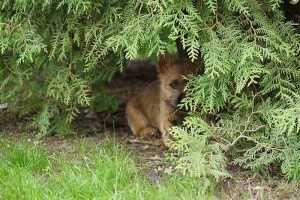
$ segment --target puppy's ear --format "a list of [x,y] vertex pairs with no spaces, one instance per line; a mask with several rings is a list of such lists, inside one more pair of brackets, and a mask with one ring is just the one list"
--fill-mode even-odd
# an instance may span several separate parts
[[160,55],[157,65],[157,69],[158,73],[162,74],[166,72],[167,72],[170,67],[174,62],[174,60],[173,56],[170,56],[172,55],[166,53],[165,55]]

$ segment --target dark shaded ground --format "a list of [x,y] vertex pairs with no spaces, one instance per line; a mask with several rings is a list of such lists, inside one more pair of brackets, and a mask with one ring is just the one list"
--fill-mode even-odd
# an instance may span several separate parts
[[[92,110],[86,109],[76,119],[73,124],[75,135],[68,138],[46,137],[38,140],[53,150],[62,150],[73,143],[73,141],[83,138],[98,143],[109,137],[125,145],[132,153],[138,165],[143,167],[143,171],[145,171],[149,178],[157,182],[162,181],[163,173],[157,169],[166,167],[170,165],[164,160],[164,156],[167,150],[164,146],[153,145],[133,137],[127,124],[124,113],[125,109],[126,101],[140,91],[150,82],[156,78],[156,73],[154,67],[147,62],[138,61],[128,64],[126,72],[116,76],[112,83],[104,85],[107,91],[110,95],[118,97],[120,105],[118,111],[112,112],[94,113]],[[259,176],[259,174],[232,166],[229,170],[233,176],[218,183],[218,191],[220,198],[231,199],[300,199],[299,194],[300,190],[298,186],[293,184],[288,184],[275,177],[268,178]],[[37,140],[34,136],[34,130],[30,130],[26,129],[25,124],[29,119],[23,118],[19,119],[12,115],[6,110],[0,110],[0,117],[4,115],[4,119],[0,123],[0,136],[4,134],[8,137],[17,141],[24,136],[24,132],[30,138]]]

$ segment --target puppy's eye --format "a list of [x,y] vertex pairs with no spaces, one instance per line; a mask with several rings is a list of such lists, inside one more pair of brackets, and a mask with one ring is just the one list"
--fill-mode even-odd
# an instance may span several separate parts
[[178,82],[176,81],[174,81],[169,84],[171,88],[176,89],[178,88]]

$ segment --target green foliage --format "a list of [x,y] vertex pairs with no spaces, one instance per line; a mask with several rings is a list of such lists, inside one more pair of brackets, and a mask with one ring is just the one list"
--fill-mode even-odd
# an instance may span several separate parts
[[100,101],[105,104],[101,109],[115,109],[115,100],[109,99],[102,90],[98,95],[94,89],[100,86],[105,81],[110,81],[115,72],[122,69],[126,59],[155,56],[164,53],[175,40],[179,40],[192,61],[199,60],[203,63],[198,66],[203,73],[190,78],[186,90],[187,94],[181,105],[192,112],[182,125],[172,129],[170,147],[177,151],[176,168],[182,172],[191,176],[221,178],[227,176],[226,165],[232,163],[259,170],[277,164],[287,178],[298,180],[299,150],[298,136],[299,132],[299,66],[300,38],[294,25],[290,22],[286,22],[279,8],[280,0],[259,1],[255,0],[229,0],[217,1],[213,0],[181,1],[166,0],[118,1],[69,0],[37,1],[22,0],[14,1],[5,0],[0,3],[0,66],[0,101],[20,106],[23,114],[35,111],[36,115],[32,124],[39,129],[41,136],[53,131],[61,133],[70,132],[70,123],[79,111],[79,107],[96,104]]
[[[205,26],[199,33],[201,40],[201,53],[204,64],[204,74],[197,75],[189,81],[186,90],[187,96],[180,106],[194,111],[185,121],[181,127],[174,127],[171,132],[173,139],[169,142],[170,147],[178,151],[177,167],[185,174],[187,170],[193,176],[212,176],[217,179],[227,176],[226,167],[230,163],[257,170],[264,170],[276,165],[280,168],[287,179],[299,180],[299,128],[299,70],[299,56],[300,48],[299,37],[291,22],[285,22],[281,12],[277,8],[280,1],[263,2],[234,0],[236,1],[219,1],[215,9],[213,1],[205,1],[205,6],[201,8],[210,10],[212,16],[201,15],[202,21],[208,21],[215,15],[216,19]],[[211,166],[207,169],[208,162]],[[226,161],[229,156],[230,160]]]
[[[35,114],[31,125],[39,130],[39,137],[51,133],[57,133],[63,135],[71,133],[71,122],[78,113],[81,107],[89,106],[93,97],[98,95],[98,90],[91,89],[101,86],[104,81],[110,81],[117,69],[123,65],[123,58],[121,52],[118,59],[102,44],[107,38],[111,30],[106,29],[112,22],[102,26],[108,16],[98,17],[101,8],[108,6],[104,3],[100,3],[88,1],[44,1],[34,2],[25,0],[13,2],[4,0],[0,4],[1,11],[0,18],[0,47],[1,51],[0,58],[0,102],[8,102],[10,108],[20,110],[21,115]],[[98,110],[116,109],[117,101],[102,92],[103,103],[97,105]]]
[[169,146],[173,149],[179,152],[179,158],[175,167],[175,169],[182,171],[183,174],[188,174],[193,177],[199,177],[210,178],[211,176],[217,180],[221,179],[223,177],[229,176],[225,168],[227,159],[223,156],[222,152],[225,146],[220,143],[215,142],[217,141],[211,142],[215,139],[214,137],[214,133],[210,127],[202,120],[200,120],[195,114],[186,118],[183,124],[184,127],[176,127],[176,126],[172,128],[172,137],[176,141],[170,142]]
[[[116,97],[112,96],[107,96],[107,94],[103,91],[101,92],[100,92],[96,95],[93,97],[92,102],[92,107],[94,107],[94,110],[98,112],[100,112],[106,110],[117,111],[118,107],[118,99]],[[102,106],[99,106],[100,105]]]

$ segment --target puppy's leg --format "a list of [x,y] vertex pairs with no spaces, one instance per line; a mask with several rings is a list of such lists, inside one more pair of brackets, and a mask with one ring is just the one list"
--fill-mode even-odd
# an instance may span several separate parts
[[168,138],[168,134],[169,130],[172,126],[171,120],[173,115],[173,118],[175,115],[174,110],[167,102],[161,101],[159,106],[160,110],[159,117],[159,127],[160,131],[162,134],[162,141],[165,145],[167,142]]
[[168,139],[168,133],[169,129],[173,126],[172,125],[169,119],[170,116],[167,114],[161,114],[160,117],[160,130],[162,134],[162,141],[165,145]]
[[149,126],[149,122],[147,118],[136,105],[135,99],[133,99],[129,101],[126,107],[126,117],[129,125],[134,135],[139,135],[143,137],[148,138],[153,136],[157,134],[157,129],[156,129],[153,127]]

